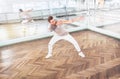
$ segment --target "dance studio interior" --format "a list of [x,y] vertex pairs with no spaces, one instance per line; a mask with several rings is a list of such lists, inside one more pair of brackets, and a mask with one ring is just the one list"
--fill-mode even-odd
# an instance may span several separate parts
[[[120,79],[120,0],[0,0],[0,79]],[[65,29],[70,36],[77,42],[80,48],[84,55],[84,57],[79,56],[78,53],[73,44],[68,41],[64,40],[60,40],[54,43],[52,50],[51,48],[52,53],[49,58],[45,56],[50,53],[48,53],[50,45],[50,41],[54,35],[56,29],[60,27],[60,26]],[[49,16],[53,16],[56,21],[56,27],[54,30],[50,31],[48,27],[52,26],[51,19],[49,23],[48,18]],[[57,25],[58,21],[59,22],[65,25]],[[75,21],[72,20],[75,18],[80,18]],[[65,23],[65,21],[69,21],[71,23]],[[62,39],[64,36],[58,36]]]

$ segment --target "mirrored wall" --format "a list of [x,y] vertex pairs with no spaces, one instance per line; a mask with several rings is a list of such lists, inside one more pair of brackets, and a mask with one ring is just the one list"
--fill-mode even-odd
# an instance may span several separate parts
[[[0,43],[1,41],[0,45],[2,46],[9,44],[16,43],[24,41],[37,39],[47,37],[52,36],[52,33],[49,32],[47,28],[48,28],[47,16],[48,17],[50,15],[54,16],[57,19],[67,19],[67,20],[78,17],[83,16],[84,16],[84,19],[64,26],[68,31],[73,32],[71,31],[83,30],[87,28],[91,28],[93,27],[109,31],[119,34],[120,34],[119,26],[120,18],[119,20],[120,14],[120,1],[118,0],[43,0],[29,0],[29,2],[28,4],[28,0],[24,1],[18,1],[14,0],[9,2],[5,2],[6,0],[2,0],[4,1],[4,5],[3,4],[1,5],[5,7],[4,8],[0,8]],[[21,21],[22,19],[19,14],[19,9],[27,10],[32,9],[33,9],[31,13],[30,11],[30,14],[34,20],[34,22],[25,24],[21,24]]]

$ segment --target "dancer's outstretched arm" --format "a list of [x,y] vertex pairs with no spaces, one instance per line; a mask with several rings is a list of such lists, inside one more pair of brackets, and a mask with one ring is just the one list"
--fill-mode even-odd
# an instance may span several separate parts
[[26,10],[23,12],[30,12],[34,10],[32,9],[28,9],[30,10]]
[[83,20],[85,18],[82,16],[68,20],[61,20],[57,21],[57,25],[66,24],[72,23],[78,21]]

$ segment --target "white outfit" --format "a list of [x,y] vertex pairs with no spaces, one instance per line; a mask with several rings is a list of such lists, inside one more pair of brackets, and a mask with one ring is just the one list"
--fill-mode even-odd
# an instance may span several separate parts
[[78,44],[73,37],[69,34],[63,36],[55,35],[53,36],[49,43],[48,48],[49,48],[48,53],[51,54],[52,52],[53,45],[58,41],[62,39],[63,39],[73,44],[77,51],[80,52],[81,51]]
[[[30,21],[30,22],[34,22],[28,12],[22,12],[20,14],[21,17],[23,19],[22,22],[20,23],[25,24],[25,23],[28,23]],[[31,20],[31,21],[30,20]]]
[[52,56],[52,49],[54,44],[58,41],[62,39],[63,39],[73,44],[77,51],[78,52],[79,52],[80,54],[81,50],[78,44],[74,38],[64,29],[63,30],[62,26],[57,26],[54,30],[50,27],[52,26],[49,27],[50,30],[55,32],[55,34],[50,41],[48,45],[48,55],[45,57],[48,58],[51,56]]

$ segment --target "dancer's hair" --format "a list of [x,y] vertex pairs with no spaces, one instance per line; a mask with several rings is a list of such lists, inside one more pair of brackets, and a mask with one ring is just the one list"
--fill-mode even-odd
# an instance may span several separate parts
[[48,22],[51,22],[49,21],[53,19],[53,16],[49,16],[48,18]]
[[21,9],[18,10],[21,12],[23,12],[23,10]]

